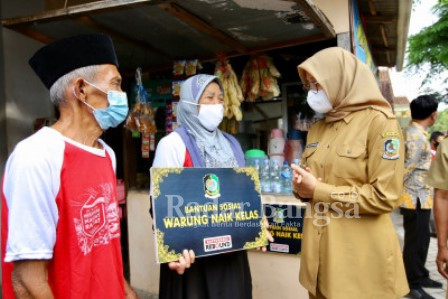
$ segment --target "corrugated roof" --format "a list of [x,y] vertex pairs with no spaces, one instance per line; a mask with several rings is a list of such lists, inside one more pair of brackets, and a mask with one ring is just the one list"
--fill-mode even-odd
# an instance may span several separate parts
[[400,70],[402,66],[410,18],[412,4],[412,0],[358,0],[360,12],[366,33],[367,38],[369,42],[374,60],[377,66],[386,66],[391,67],[396,66]]
[[138,0],[118,1],[104,0],[47,12],[27,17],[3,20],[2,25],[44,42],[83,33],[102,32],[110,35],[114,40],[122,69],[132,70],[139,66],[144,68],[159,67],[171,63],[173,59],[186,58],[213,58],[219,52],[224,52],[230,55],[251,53],[268,49],[291,46],[335,37],[332,26],[314,5],[304,0],[285,1],[281,0],[236,0],[232,1],[222,0],[198,0],[178,1]]

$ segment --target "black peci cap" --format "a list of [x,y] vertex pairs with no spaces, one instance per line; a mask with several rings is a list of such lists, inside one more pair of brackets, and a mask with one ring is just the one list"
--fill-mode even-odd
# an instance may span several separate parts
[[40,49],[33,55],[29,61],[30,65],[48,89],[62,76],[78,68],[94,65],[108,64],[112,64],[118,67],[118,62],[113,43],[110,37],[102,34],[88,34],[75,36],[59,40],[47,45]]

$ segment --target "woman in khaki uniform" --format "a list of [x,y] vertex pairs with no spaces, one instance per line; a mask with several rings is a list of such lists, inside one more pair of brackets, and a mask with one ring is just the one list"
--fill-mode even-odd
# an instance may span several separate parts
[[307,101],[314,110],[325,114],[325,118],[313,124],[309,131],[301,168],[293,165],[294,172],[293,185],[296,196],[310,202],[304,224],[300,278],[300,283],[310,292],[310,298],[352,299],[365,298],[400,298],[409,292],[398,239],[389,213],[397,207],[402,189],[404,167],[402,133],[389,104],[383,97],[369,68],[350,53],[340,48],[329,48],[319,52],[298,66],[299,75],[303,83],[309,90]]

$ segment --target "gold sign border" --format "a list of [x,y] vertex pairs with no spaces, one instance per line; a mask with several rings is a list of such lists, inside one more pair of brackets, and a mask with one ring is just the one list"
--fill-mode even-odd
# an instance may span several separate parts
[[184,169],[185,168],[152,168],[151,171],[152,191],[152,194],[155,201],[160,194],[160,184],[163,182],[164,178],[168,176],[169,174],[174,173],[180,174]]
[[252,181],[253,181],[255,186],[255,190],[260,194],[261,194],[261,188],[260,184],[258,171],[255,168],[251,167],[246,167],[244,168],[234,168],[234,171],[237,173],[243,173],[250,177]]
[[164,263],[179,260],[182,255],[182,254],[174,252],[176,251],[174,250],[169,250],[169,246],[164,244],[164,233],[157,229],[156,234],[156,239],[158,251],[158,257],[159,263]]

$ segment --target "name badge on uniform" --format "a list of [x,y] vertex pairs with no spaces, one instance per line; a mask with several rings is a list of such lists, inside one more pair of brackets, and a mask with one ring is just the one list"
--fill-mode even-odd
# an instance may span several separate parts
[[319,144],[319,142],[314,143],[308,144],[307,143],[306,148],[314,148],[318,146]]
[[388,132],[383,132],[382,135],[383,138],[386,138],[399,137],[399,133],[398,132],[394,132],[390,131]]
[[399,153],[400,151],[400,143],[399,139],[395,138],[389,138],[384,141],[384,150],[383,157],[384,159],[393,160],[399,159],[400,155]]

